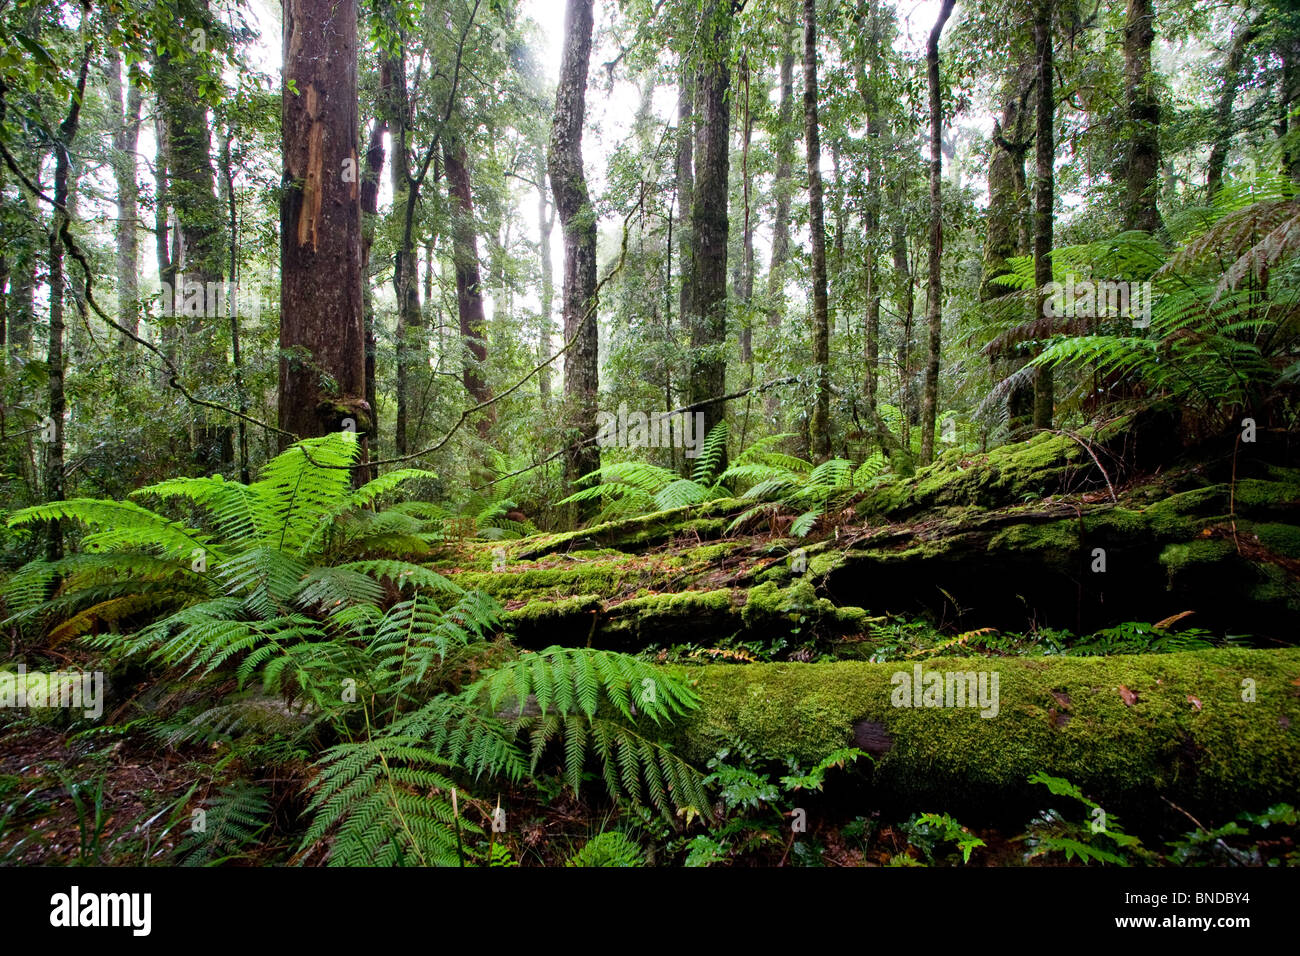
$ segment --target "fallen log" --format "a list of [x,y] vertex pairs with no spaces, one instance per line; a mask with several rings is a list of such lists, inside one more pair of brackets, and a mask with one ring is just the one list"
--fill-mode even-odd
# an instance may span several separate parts
[[[1026,778],[1037,770],[1072,780],[1095,798],[1148,804],[1160,795],[1197,805],[1265,806],[1271,800],[1300,800],[1300,650],[1219,649],[1169,654],[1101,657],[941,658],[896,663],[758,664],[678,668],[702,698],[700,707],[679,725],[677,743],[683,755],[702,764],[727,740],[743,739],[763,757],[779,763],[791,757],[806,769],[839,748],[856,746],[872,756],[857,762],[874,792],[894,798],[971,801],[1009,799],[1028,790]],[[962,684],[969,693],[960,705]]]

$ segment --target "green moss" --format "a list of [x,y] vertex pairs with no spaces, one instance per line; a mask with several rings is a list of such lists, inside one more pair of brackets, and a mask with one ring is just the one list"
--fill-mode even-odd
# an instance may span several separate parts
[[1218,539],[1203,539],[1188,542],[1169,544],[1160,552],[1159,561],[1166,566],[1172,577],[1194,565],[1204,565],[1217,563],[1233,556],[1236,550],[1232,542]]
[[1259,479],[1243,479],[1237,482],[1235,490],[1234,501],[1238,508],[1258,508],[1264,510],[1280,507],[1295,509],[1300,503],[1300,483],[1295,472],[1290,472],[1288,481],[1271,481]]
[[[882,726],[893,746],[875,760],[874,783],[899,793],[936,795],[1017,788],[1037,769],[1065,776],[1097,795],[1158,791],[1217,798],[1248,793],[1260,799],[1291,796],[1300,790],[1300,700],[1293,683],[1300,674],[1300,650],[1265,651],[1229,649],[1165,655],[1133,655],[1107,658],[969,659],[944,658],[927,661],[924,670],[997,670],[999,677],[998,713],[987,719],[975,708],[909,708],[891,706],[894,672],[912,672],[908,665],[860,663],[716,666],[680,670],[693,684],[703,701],[686,725],[681,739],[688,755],[703,761],[725,736],[739,736],[772,759],[794,758],[806,766],[854,740],[854,724],[866,719]],[[1256,701],[1242,701],[1242,680],[1255,681]],[[1119,685],[1139,695],[1135,704],[1126,704]]]
[[508,627],[517,628],[552,624],[580,615],[585,615],[600,611],[603,605],[600,596],[595,594],[581,594],[566,599],[551,601],[535,601],[515,610],[507,612],[502,617]]
[[1277,523],[1252,524],[1238,531],[1245,530],[1256,537],[1260,544],[1275,554],[1288,558],[1300,559],[1300,528],[1294,525]]

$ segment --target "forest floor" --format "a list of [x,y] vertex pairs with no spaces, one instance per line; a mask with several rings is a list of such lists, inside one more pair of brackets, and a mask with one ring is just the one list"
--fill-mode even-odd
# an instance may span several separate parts
[[[1278,794],[1293,793],[1300,745],[1300,656],[1292,648],[1300,598],[1300,471],[1285,461],[1212,456],[1140,468],[1127,431],[1080,440],[1053,433],[982,455],[949,455],[927,470],[837,503],[807,538],[789,537],[790,514],[774,509],[746,528],[732,523],[753,502],[732,500],[609,521],[572,532],[498,541],[457,540],[430,566],[499,600],[510,639],[523,650],[585,645],[628,652],[688,676],[704,703],[676,743],[719,787],[718,823],[693,833],[565,786],[559,773],[464,799],[486,819],[494,799],[510,805],[512,824],[499,839],[521,865],[557,865],[595,835],[615,826],[641,835],[651,862],[856,866],[956,863],[990,866],[1088,861],[1088,799],[1108,790],[1145,841],[1139,848],[1125,836],[1092,851],[1136,862],[1296,862],[1300,822]],[[74,731],[54,721],[0,714],[0,863],[154,863],[183,856],[190,810],[228,777],[222,746],[172,745],[127,722]],[[927,712],[882,715],[875,705],[899,665],[1002,661],[1004,720],[939,723]],[[310,766],[303,762],[252,771],[270,791],[263,840],[238,863],[320,863],[320,853],[296,848]],[[1247,716],[1230,707],[1240,670],[1280,689]],[[783,782],[824,758],[814,793]],[[856,742],[876,768],[863,774],[836,750]],[[797,801],[810,815],[798,839],[782,808]],[[1026,783],[1026,769],[1061,774],[1044,782],[1055,799]],[[753,711],[760,694],[776,715]],[[997,752],[982,753],[972,732]]]

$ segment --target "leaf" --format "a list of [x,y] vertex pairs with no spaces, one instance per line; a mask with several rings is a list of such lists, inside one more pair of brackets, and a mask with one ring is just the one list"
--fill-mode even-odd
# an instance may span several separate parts
[[1125,685],[1121,684],[1118,689],[1121,696],[1127,706],[1132,707],[1140,700],[1138,694],[1129,689]]
[[1192,695],[1188,695],[1187,700],[1194,706],[1195,710],[1199,712],[1202,708],[1202,702],[1196,697]]

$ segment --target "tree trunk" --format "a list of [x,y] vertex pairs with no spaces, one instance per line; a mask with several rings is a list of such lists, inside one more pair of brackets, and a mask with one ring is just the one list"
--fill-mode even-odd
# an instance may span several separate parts
[[[695,172],[693,200],[691,210],[692,252],[684,266],[685,279],[690,285],[690,309],[688,316],[690,335],[689,404],[700,403],[725,393],[727,315],[728,195],[730,124],[729,83],[730,79],[729,56],[733,13],[730,0],[709,0],[701,22],[702,45],[696,92],[699,111],[699,132],[695,146]],[[725,417],[725,403],[715,402],[703,407],[704,433],[709,434]]]
[[[539,362],[545,362],[551,358],[553,347],[552,341],[553,327],[552,322],[554,291],[551,240],[555,219],[555,205],[548,200],[546,158],[546,151],[543,145],[538,150],[535,172],[538,195],[538,214],[540,270]],[[553,367],[547,363],[538,372],[539,392],[543,408],[548,407],[551,396],[551,378]]]
[[678,257],[681,282],[679,293],[679,316],[683,329],[689,336],[691,317],[694,313],[693,299],[694,285],[689,279],[693,261],[693,229],[691,220],[694,203],[694,144],[696,132],[694,105],[696,94],[696,68],[687,50],[683,49],[679,54],[678,120],[675,175],[676,176]]
[[1221,187],[1223,173],[1231,141],[1235,131],[1232,122],[1232,115],[1236,98],[1242,79],[1242,69],[1246,47],[1256,36],[1256,26],[1252,23],[1239,28],[1229,49],[1222,73],[1222,85],[1215,109],[1215,132],[1207,168],[1206,201],[1210,202]]
[[742,155],[742,228],[738,275],[735,284],[737,300],[742,312],[740,336],[741,362],[747,366],[750,382],[753,380],[753,333],[750,308],[752,301],[754,281],[754,261],[753,218],[751,214],[751,188],[749,164],[749,157],[753,128],[753,117],[750,100],[748,63],[745,64],[745,101],[742,105],[743,114]]
[[812,356],[815,376],[813,406],[809,427],[810,452],[814,461],[820,463],[830,457],[829,384],[829,316],[827,286],[827,271],[823,213],[823,191],[820,167],[821,157],[818,114],[816,0],[804,0],[804,53],[803,60],[806,161],[809,184],[809,225],[811,233],[812,304]]
[[[59,127],[54,145],[55,161],[53,198],[55,202],[49,239],[49,326],[47,360],[48,382],[48,420],[43,428],[46,452],[44,474],[46,501],[64,501],[64,417],[66,412],[64,338],[64,245],[61,232],[68,220],[70,158],[69,150],[77,134],[91,56],[91,45],[87,43],[67,115]],[[47,523],[46,560],[53,562],[63,558],[62,522],[56,518]]]
[[[136,154],[141,123],[142,97],[136,66],[129,67],[126,94],[123,98],[120,54],[113,50],[107,65],[109,96],[114,114],[112,170],[115,182],[117,211],[116,234],[116,256],[118,315],[119,324],[138,334],[140,315],[138,280],[139,270],[137,233],[138,225],[138,188],[136,178]],[[135,348],[135,342],[124,335],[120,340],[120,348],[129,352]]]
[[[161,315],[158,324],[159,346],[173,367],[177,362],[175,311],[176,257],[173,253],[174,243],[171,225],[168,169],[169,165],[167,125],[163,119],[160,95],[155,102],[154,130],[156,147],[154,168],[155,188],[155,216],[154,235],[156,260],[162,294]],[[158,57],[154,58],[154,71],[158,70]]]
[[[453,212],[453,255],[456,277],[459,327],[463,346],[462,374],[464,386],[476,405],[491,400],[492,392],[484,377],[487,355],[486,321],[482,295],[474,210],[466,147],[462,139],[453,134],[443,133],[444,165]],[[479,437],[485,437],[495,420],[495,408],[490,406],[474,420]]]
[[[780,93],[775,140],[777,162],[773,187],[775,198],[773,221],[773,234],[768,272],[767,303],[767,324],[769,331],[769,352],[773,353],[785,314],[785,270],[790,248],[790,210],[793,181],[794,138],[792,134],[793,104],[793,75],[795,59],[793,30],[784,32],[783,47],[780,64]],[[775,391],[770,391],[765,399],[767,418],[780,428],[780,403]]]
[[[1025,225],[1028,209],[1023,158],[1029,146],[1027,97],[1034,64],[1028,59],[1005,76],[1003,113],[994,125],[993,145],[988,174],[989,201],[979,299],[999,328],[1013,325],[1025,308],[1019,297],[1011,296],[1012,288],[992,281],[1011,272],[1008,259],[1029,253]],[[1012,433],[1033,423],[1033,384],[1026,383],[1013,388],[1007,398],[1008,427]],[[1017,344],[990,355],[998,379],[1006,379],[1024,364],[1016,355]]]
[[[365,381],[365,399],[372,412],[372,433],[378,435],[378,413],[376,375],[377,342],[370,268],[370,253],[374,237],[378,212],[378,188],[385,160],[383,137],[388,125],[378,117],[371,124],[367,142],[366,163],[360,190],[360,203],[362,223],[362,260],[363,330],[365,345],[364,373]],[[368,469],[368,478],[378,477],[372,469]]]
[[946,22],[951,14],[955,0],[944,0],[936,23],[929,36],[926,59],[929,96],[931,161],[930,165],[929,260],[928,264],[927,317],[928,334],[927,365],[924,385],[922,419],[922,461],[927,464],[934,459],[934,451],[941,347],[942,283],[941,268],[943,241],[942,222],[942,106],[940,84],[938,44]]
[[[25,190],[19,189],[18,194],[20,222],[22,226],[16,253],[10,267],[10,281],[7,313],[8,321],[8,357],[29,355],[31,349],[35,310],[34,298],[40,257],[40,244],[35,226],[37,219],[35,208],[29,203]],[[39,171],[44,163],[44,156],[39,153],[35,156],[33,182],[39,185]]]
[[[743,740],[762,757],[814,765],[840,747],[858,746],[874,758],[858,762],[874,793],[914,805],[919,801],[963,801],[968,808],[1032,800],[1023,812],[1041,809],[1042,792],[1026,794],[1026,779],[1038,770],[1067,778],[1095,799],[1136,801],[1150,806],[1158,793],[1195,808],[1198,801],[1237,806],[1265,806],[1300,790],[1300,737],[1276,730],[1300,722],[1300,698],[1282,691],[1243,705],[1242,682],[1247,676],[1261,687],[1287,688],[1300,668],[1300,650],[1211,650],[1117,657],[949,658],[931,662],[724,665],[689,668],[689,677],[703,701],[680,726],[680,752],[689,759],[706,760],[715,752],[719,736]],[[919,667],[923,675],[972,672],[985,674],[986,704],[992,704],[993,673],[998,675],[996,718],[991,707],[915,706],[923,699],[900,694],[904,677],[909,691]],[[941,676],[939,703],[947,704],[948,682]],[[895,706],[901,696],[911,706]]]
[[597,228],[595,212],[590,201],[582,160],[582,135],[585,118],[585,98],[593,32],[593,0],[568,0],[565,18],[565,41],[548,157],[549,175],[564,239],[563,321],[565,341],[574,343],[565,357],[564,393],[568,428],[565,477],[568,485],[600,467],[600,448],[594,440],[597,433],[597,419],[599,339],[596,295],[597,273],[596,250]]
[[[1038,78],[1038,92],[1035,131],[1036,175],[1035,179],[1033,248],[1035,280],[1040,304],[1035,314],[1043,315],[1042,303],[1045,299],[1052,276],[1051,254],[1053,241],[1054,172],[1055,149],[1054,132],[1055,102],[1052,23],[1054,0],[1035,0],[1033,30]],[[1035,370],[1033,420],[1034,428],[1051,429],[1054,415],[1054,392],[1053,373],[1051,367],[1041,366]]]
[[1125,176],[1126,198],[1122,219],[1124,229],[1155,232],[1163,226],[1157,203],[1158,195],[1160,110],[1154,87],[1152,67],[1152,48],[1154,41],[1155,0],[1128,0],[1124,36],[1125,84],[1126,109],[1129,120]]
[[891,240],[891,253],[896,289],[895,293],[901,314],[902,324],[898,349],[898,364],[900,372],[900,384],[901,438],[904,446],[910,450],[910,427],[920,423],[920,409],[916,385],[916,374],[913,344],[915,311],[915,281],[910,262],[904,205],[907,191],[907,170],[895,167],[895,212]]
[[418,286],[418,269],[414,231],[415,210],[419,201],[420,185],[412,174],[408,142],[412,125],[412,105],[407,80],[404,33],[399,31],[401,48],[395,56],[385,56],[381,65],[381,82],[387,127],[393,138],[393,153],[391,171],[395,208],[401,211],[401,230],[394,255],[394,288],[398,306],[396,332],[396,402],[395,449],[398,456],[407,454],[410,397],[415,388],[411,380],[412,369],[420,367],[424,351],[424,333]]
[[362,308],[362,260],[357,143],[357,0],[284,0],[284,81],[282,115],[285,188],[281,202],[281,297],[279,393],[279,426],[304,438],[345,429],[350,418],[357,432],[370,433],[372,411],[365,398],[365,343]]

